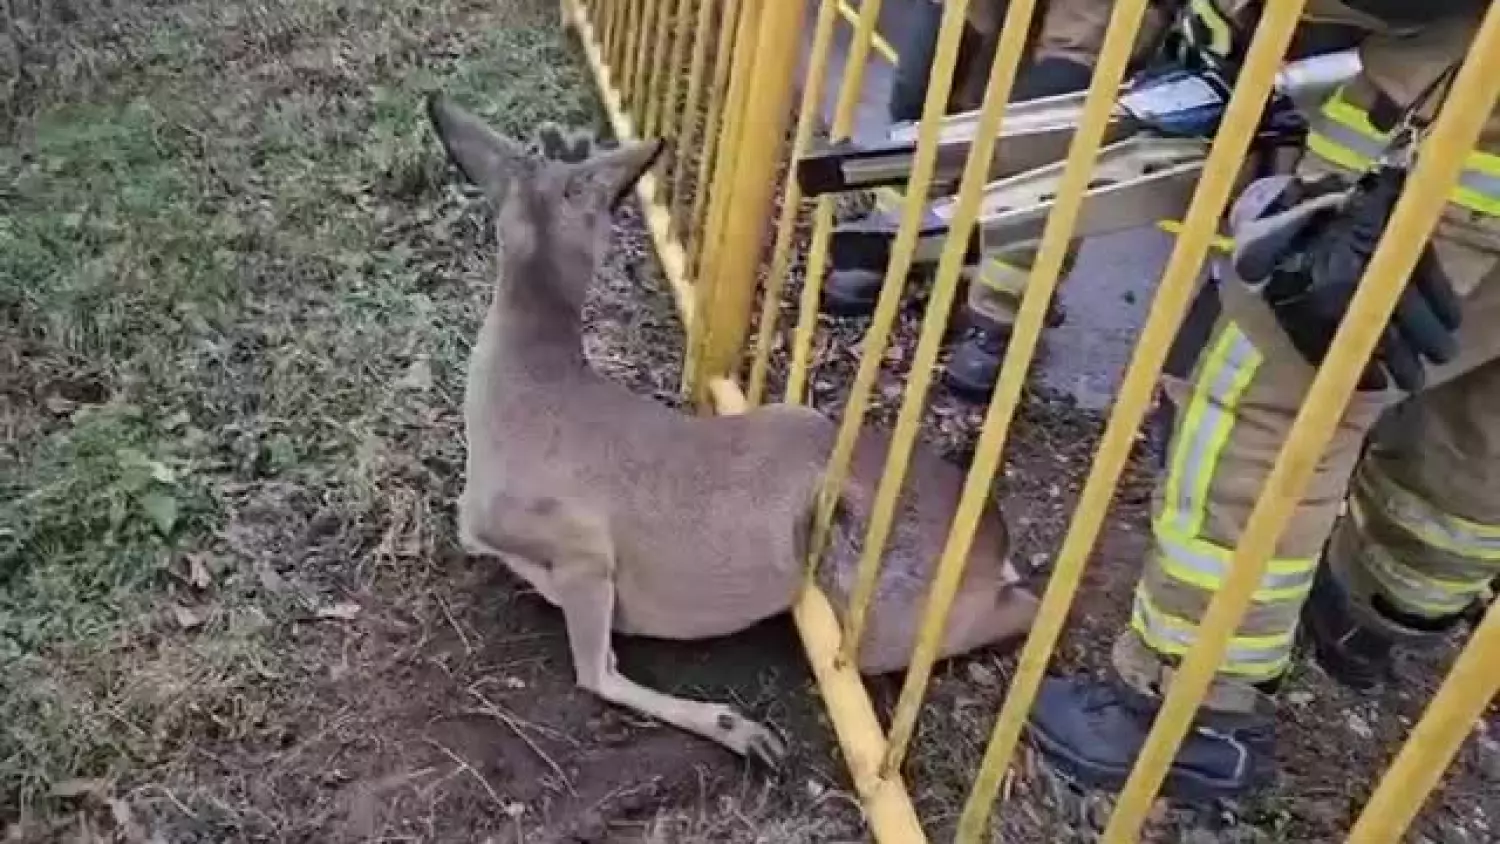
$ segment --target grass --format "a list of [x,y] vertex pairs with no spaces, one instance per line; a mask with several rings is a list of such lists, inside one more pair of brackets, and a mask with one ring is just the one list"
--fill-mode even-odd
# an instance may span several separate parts
[[[443,485],[420,491],[423,458],[459,466],[454,437],[438,437],[403,460],[392,458],[388,443],[409,438],[455,405],[467,343],[483,301],[482,223],[448,192],[421,110],[422,94],[439,85],[515,132],[544,119],[586,125],[596,116],[590,89],[554,28],[542,26],[547,4],[390,0],[260,0],[251,4],[101,2],[14,8],[9,55],[20,67],[0,102],[12,141],[0,148],[0,317],[5,325],[0,351],[0,720],[0,821],[36,820],[60,809],[59,787],[85,779],[149,781],[152,770],[179,762],[202,734],[267,703],[259,678],[297,675],[298,667],[278,641],[290,619],[389,574],[379,567],[441,534]],[[308,525],[336,537],[340,558],[323,567],[286,557]],[[474,248],[455,266],[454,251],[432,249],[457,229]]]

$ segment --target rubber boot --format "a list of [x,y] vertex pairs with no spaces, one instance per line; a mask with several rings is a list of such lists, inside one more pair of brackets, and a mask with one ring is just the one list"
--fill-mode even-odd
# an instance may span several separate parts
[[[1049,678],[1044,681],[1027,722],[1029,738],[1047,762],[1065,776],[1089,788],[1118,792],[1140,755],[1160,705],[1164,683],[1144,690],[1117,672],[1104,681],[1087,678]],[[1274,705],[1263,691],[1247,684],[1236,684],[1232,691],[1221,685],[1201,707],[1167,774],[1161,793],[1168,798],[1191,802],[1241,797],[1265,787],[1275,779],[1274,741]],[[1127,632],[1116,650],[1135,637]]]
[[1301,612],[1301,627],[1319,666],[1341,685],[1360,691],[1376,691],[1393,677],[1393,651],[1397,646],[1417,649],[1428,647],[1443,639],[1452,628],[1463,620],[1462,614],[1438,619],[1427,619],[1400,612],[1374,589],[1357,589],[1364,599],[1346,584],[1351,580],[1331,558],[1331,553],[1349,553],[1340,534],[1353,528],[1340,524],[1316,573],[1313,586]]

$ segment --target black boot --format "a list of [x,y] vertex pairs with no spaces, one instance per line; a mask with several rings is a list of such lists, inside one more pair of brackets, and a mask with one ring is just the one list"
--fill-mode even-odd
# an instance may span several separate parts
[[954,348],[945,373],[946,384],[960,397],[970,401],[981,402],[988,401],[992,393],[1010,336],[1010,327],[993,324],[971,326]]
[[[1028,720],[1028,732],[1033,743],[1052,766],[1086,787],[1118,792],[1140,754],[1159,706],[1159,699],[1136,690],[1118,678],[1107,680],[1049,678],[1044,681]],[[1173,799],[1196,801],[1239,797],[1269,784],[1274,778],[1274,720],[1268,700],[1254,712],[1221,713],[1202,708],[1167,774],[1162,795]]]
[[1356,690],[1369,691],[1381,688],[1392,676],[1392,650],[1397,645],[1421,647],[1442,638],[1463,617],[1457,616],[1441,619],[1425,619],[1400,612],[1378,594],[1372,595],[1368,605],[1355,600],[1334,575],[1326,559],[1319,564],[1311,591],[1301,613],[1301,623],[1319,665],[1340,684]]

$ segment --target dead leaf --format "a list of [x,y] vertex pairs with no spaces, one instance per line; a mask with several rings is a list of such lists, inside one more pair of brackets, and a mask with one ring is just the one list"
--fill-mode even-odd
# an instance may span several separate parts
[[145,829],[135,817],[132,809],[125,801],[118,799],[112,799],[108,801],[113,820],[121,837],[129,844],[151,844]]
[[290,587],[286,580],[265,560],[258,560],[254,567],[261,586],[268,594],[283,594],[289,591]]
[[398,386],[408,389],[423,391],[431,389],[433,385],[433,376],[430,362],[424,355],[414,360],[405,373],[397,382]]
[[317,618],[328,619],[334,619],[348,621],[353,620],[361,611],[360,605],[352,602],[341,602],[332,605],[319,608],[316,612]]
[[52,797],[66,799],[88,796],[101,796],[108,790],[109,784],[107,780],[96,778],[75,778],[62,781],[54,785],[50,792]]
[[191,630],[201,626],[205,620],[204,615],[198,611],[181,605],[173,604],[173,611],[174,617],[178,625],[185,630]]
[[188,566],[188,581],[195,589],[206,590],[212,585],[212,573],[205,560],[204,555],[198,554],[187,554],[185,558]]

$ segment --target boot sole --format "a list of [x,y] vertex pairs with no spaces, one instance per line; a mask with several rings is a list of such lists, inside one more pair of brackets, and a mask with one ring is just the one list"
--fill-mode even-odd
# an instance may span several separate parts
[[[1026,732],[1047,763],[1071,779],[1088,788],[1117,793],[1124,787],[1130,771],[1102,766],[1095,762],[1080,758],[1027,723]],[[1190,803],[1208,803],[1216,800],[1243,798],[1272,784],[1274,775],[1242,783],[1233,783],[1169,769],[1160,793],[1163,797]]]

